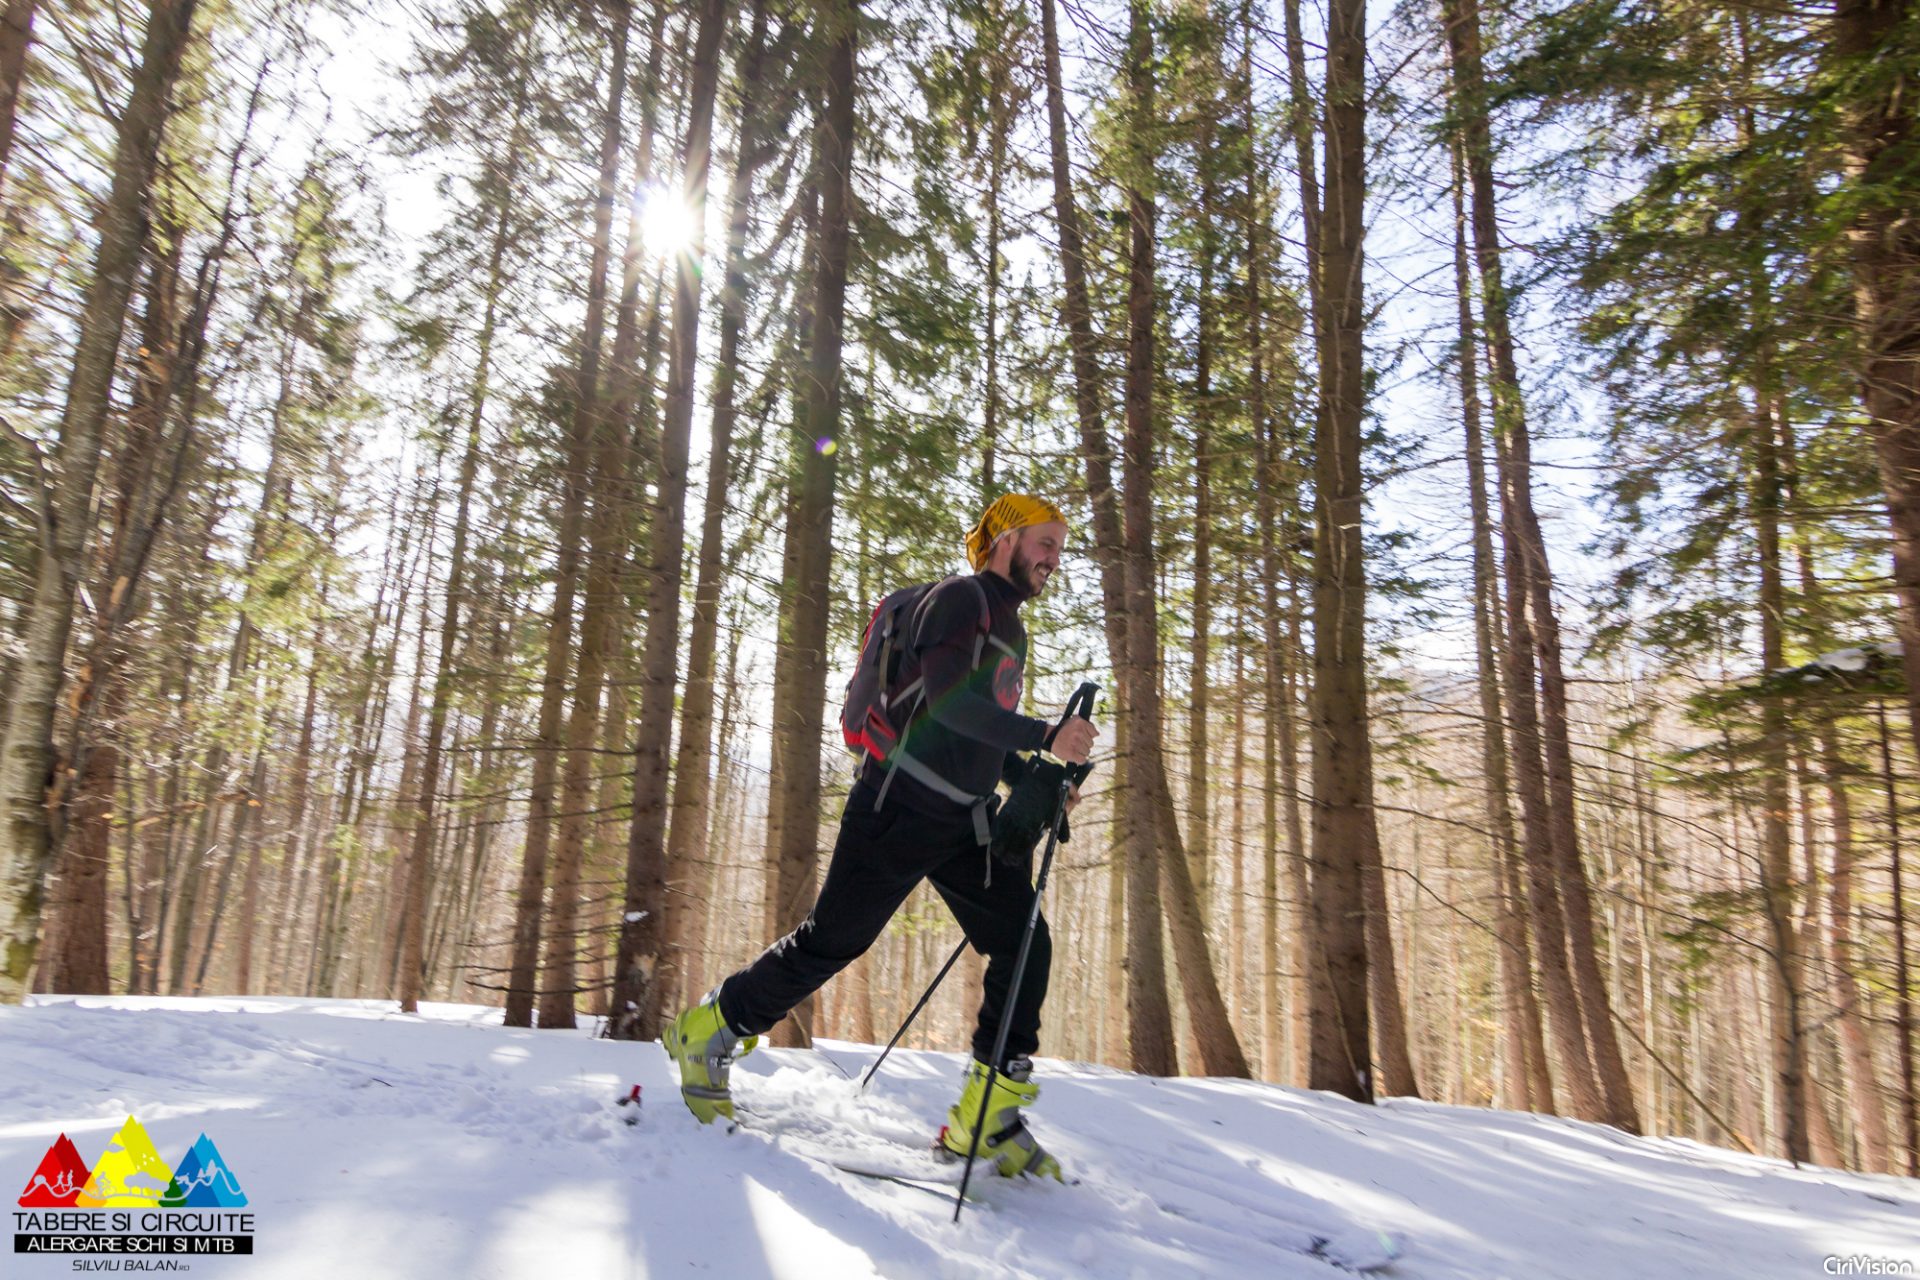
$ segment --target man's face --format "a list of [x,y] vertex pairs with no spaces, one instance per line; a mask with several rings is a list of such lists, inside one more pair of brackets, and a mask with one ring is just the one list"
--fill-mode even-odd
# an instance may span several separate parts
[[1009,575],[1010,581],[1030,598],[1040,595],[1052,574],[1059,566],[1060,556],[1066,535],[1066,527],[1063,523],[1052,522],[1022,529],[1015,536],[1014,552]]

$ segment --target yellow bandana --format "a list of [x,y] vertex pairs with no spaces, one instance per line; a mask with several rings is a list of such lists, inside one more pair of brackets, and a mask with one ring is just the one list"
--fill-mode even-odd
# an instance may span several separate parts
[[977,524],[966,536],[966,549],[969,563],[976,572],[984,568],[989,558],[992,545],[1001,535],[1009,531],[1052,522],[1066,523],[1064,514],[1053,504],[1043,499],[1021,494],[1005,494],[988,505]]

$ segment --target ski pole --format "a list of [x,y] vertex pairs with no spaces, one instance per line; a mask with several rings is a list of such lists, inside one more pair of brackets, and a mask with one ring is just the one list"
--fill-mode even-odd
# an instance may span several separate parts
[[863,1077],[859,1088],[863,1091],[918,1015],[926,1005],[968,945],[964,936],[891,1039],[880,1056]]
[[[1068,772],[1062,775],[1058,788],[1057,801],[1035,886],[1034,898],[1015,963],[1005,1009],[1002,1013],[979,1111],[974,1124],[961,1186],[957,1195],[953,1221],[959,1221],[992,1095],[1009,1034],[1013,1012],[1019,997],[1033,937],[1036,931],[1044,892],[1065,812],[1072,774]],[[1092,685],[1084,685],[1069,704],[1069,713],[1083,692],[1090,716],[1092,706]]]
[[[889,1042],[878,1059],[862,1078],[860,1089],[864,1090],[957,961],[969,942],[963,938]],[[1074,715],[1074,707],[1084,705],[1084,714],[1090,718],[1092,714],[1094,693],[1098,687],[1089,682],[1081,687],[1070,700],[1060,722],[1061,727]]]

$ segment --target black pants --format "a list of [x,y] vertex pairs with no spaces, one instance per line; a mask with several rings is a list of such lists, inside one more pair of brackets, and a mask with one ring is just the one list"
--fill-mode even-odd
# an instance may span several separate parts
[[[985,1063],[991,1055],[1035,890],[1026,869],[994,866],[990,887],[986,883],[986,855],[966,814],[949,823],[918,813],[892,798],[875,813],[873,789],[860,783],[850,795],[821,892],[803,924],[722,983],[718,997],[721,1014],[736,1032],[745,1035],[769,1031],[795,1006],[868,949],[916,885],[925,877],[942,896],[974,948],[988,960],[972,1045],[973,1057]],[[1044,917],[1038,921],[1010,1028],[1005,1059],[1035,1053],[1050,966],[1050,938]]]

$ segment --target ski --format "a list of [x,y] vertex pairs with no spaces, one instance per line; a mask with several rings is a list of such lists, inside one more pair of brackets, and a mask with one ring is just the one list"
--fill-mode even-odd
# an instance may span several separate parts
[[[728,1131],[756,1134],[775,1148],[809,1162],[876,1183],[889,1183],[952,1201],[962,1185],[964,1169],[963,1161],[937,1146],[910,1146],[894,1136],[852,1130],[843,1142],[817,1132],[803,1132],[768,1113],[736,1103],[736,1116]],[[1275,1218],[1248,1233],[1262,1244],[1355,1275],[1372,1275],[1389,1269],[1405,1252],[1402,1236],[1358,1225],[1333,1230]],[[1172,1203],[1156,1201],[1155,1207],[1169,1216],[1202,1228],[1219,1229]],[[990,1181],[976,1179],[965,1195],[966,1204],[996,1207],[981,1191]],[[1066,1186],[1082,1186],[1079,1178],[1065,1180]]]
[[[851,1161],[824,1161],[831,1167],[848,1174],[873,1181],[890,1183],[929,1193],[950,1202],[958,1188],[960,1178],[925,1177],[872,1168]],[[977,1190],[971,1190],[966,1198],[970,1204],[986,1204]]]
[[[927,1192],[951,1202],[962,1181],[963,1167],[957,1160],[949,1160],[935,1147],[911,1147],[889,1138],[866,1134],[857,1135],[869,1144],[870,1150],[854,1151],[820,1138],[772,1126],[765,1114],[739,1108],[733,1130],[757,1134],[778,1149],[805,1160],[871,1181],[885,1182]],[[976,1187],[965,1196],[968,1204],[986,1204]]]
[[[857,1175],[883,1179],[899,1177],[920,1183],[957,1188],[963,1182],[964,1158],[943,1148],[937,1142],[924,1146],[911,1146],[890,1137],[864,1133],[857,1135],[876,1149],[853,1155],[821,1138],[769,1126],[766,1115],[737,1105],[734,1128],[761,1134],[783,1149]],[[1080,1186],[1079,1178],[1064,1178],[1061,1185]],[[977,1198],[971,1194],[967,1198],[971,1204]]]

